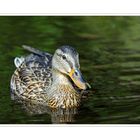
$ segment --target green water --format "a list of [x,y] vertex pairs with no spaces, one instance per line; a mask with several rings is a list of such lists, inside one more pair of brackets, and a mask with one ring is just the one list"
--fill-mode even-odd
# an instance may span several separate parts
[[67,44],[76,48],[80,55],[81,70],[85,78],[90,84],[92,88],[87,99],[83,100],[81,105],[74,117],[74,121],[70,123],[87,124],[125,124],[140,123],[140,17],[85,17],[87,16],[79,17],[40,17],[35,16],[26,17],[20,16],[22,17],[0,17],[0,124],[44,124],[53,123],[52,116],[56,119],[57,115],[55,117],[44,111],[44,113],[29,114],[21,105],[13,102],[10,97],[10,90],[9,85],[11,76],[15,69],[13,62],[14,57],[29,54],[21,48],[21,45],[26,44],[53,54],[56,49],[62,45]]

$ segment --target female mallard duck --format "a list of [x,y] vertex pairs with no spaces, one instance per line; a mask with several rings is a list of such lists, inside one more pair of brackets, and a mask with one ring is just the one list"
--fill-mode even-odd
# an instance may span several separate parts
[[75,86],[82,90],[84,90],[87,88],[88,84],[83,80],[82,75],[80,71],[79,56],[76,50],[73,48],[69,46],[61,46],[63,47],[57,49],[54,54],[53,57],[51,54],[37,50],[33,48],[27,46],[23,46],[23,48],[33,53],[31,54],[26,57],[15,58],[14,62],[17,68],[12,76],[11,81],[11,87],[12,97],[14,98],[15,96],[21,99],[37,103],[45,104],[52,108],[56,108],[58,107],[63,108],[67,108],[78,107],[79,105],[81,96],[79,92],[75,87]]

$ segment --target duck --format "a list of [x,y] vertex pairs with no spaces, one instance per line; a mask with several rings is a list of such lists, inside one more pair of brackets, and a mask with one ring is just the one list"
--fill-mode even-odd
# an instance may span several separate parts
[[26,50],[30,52],[32,54],[27,55],[27,56],[15,57],[14,62],[16,69],[13,74],[11,78],[10,85],[11,95],[11,99],[14,100],[18,99],[35,103],[46,105],[51,108],[72,108],[77,107],[80,105],[82,92],[83,91],[90,87],[90,86],[84,79],[80,70],[79,55],[75,48],[68,45],[64,45],[58,48],[54,53],[54,55],[51,54],[26,45],[21,46]]

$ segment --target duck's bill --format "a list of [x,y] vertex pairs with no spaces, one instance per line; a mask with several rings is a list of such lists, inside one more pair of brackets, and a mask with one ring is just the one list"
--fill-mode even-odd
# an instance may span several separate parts
[[87,84],[84,80],[80,71],[80,70],[75,69],[77,70],[74,69],[73,68],[69,74],[70,77],[77,87],[84,90],[87,88]]

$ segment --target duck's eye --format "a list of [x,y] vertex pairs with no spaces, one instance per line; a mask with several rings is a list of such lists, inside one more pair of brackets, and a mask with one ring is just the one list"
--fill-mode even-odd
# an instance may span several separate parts
[[75,75],[78,76],[78,72],[76,71],[75,70]]
[[62,57],[65,61],[66,57],[64,54]]

